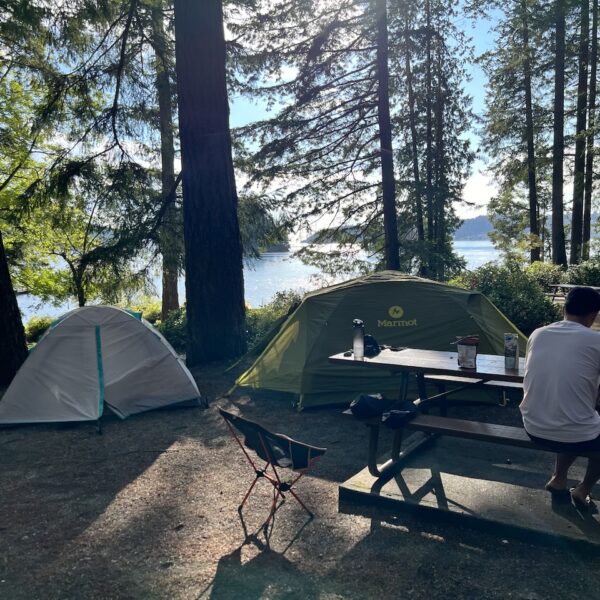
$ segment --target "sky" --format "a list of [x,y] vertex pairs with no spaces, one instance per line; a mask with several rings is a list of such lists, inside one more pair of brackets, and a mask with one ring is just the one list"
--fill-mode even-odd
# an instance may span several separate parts
[[[463,192],[463,198],[472,206],[456,205],[458,217],[465,219],[486,213],[487,204],[497,190],[492,177],[486,173],[485,163],[482,156],[478,156],[472,167],[472,173],[468,179]],[[230,127],[238,127],[268,116],[268,112],[264,106],[251,102],[247,98],[232,96],[230,100]],[[490,30],[493,25],[493,20],[478,19],[475,23],[465,17],[461,17],[458,24],[463,30],[471,35],[476,55],[480,54],[490,48],[494,41],[493,36]],[[471,80],[466,83],[466,91],[473,97],[473,109],[476,115],[482,115],[484,108],[484,102],[486,78],[481,68],[476,65],[471,65]],[[474,125],[469,137],[474,149],[477,150],[479,143],[479,136]]]
[[[476,205],[472,208],[457,206],[457,212],[460,218],[468,218],[485,213],[487,204],[492,197],[497,192],[497,188],[492,177],[486,173],[484,157],[478,156],[473,165],[473,172],[468,180],[463,192],[463,198]],[[494,36],[491,31],[495,20],[479,19],[475,24],[466,18],[462,22],[464,30],[470,33],[473,40],[475,54],[479,55],[491,48],[494,43]],[[471,79],[465,87],[473,99],[473,110],[477,116],[483,115],[485,104],[485,97],[486,77],[482,69],[477,65],[471,65]],[[479,136],[475,128],[471,133],[472,146],[477,149],[480,142]]]

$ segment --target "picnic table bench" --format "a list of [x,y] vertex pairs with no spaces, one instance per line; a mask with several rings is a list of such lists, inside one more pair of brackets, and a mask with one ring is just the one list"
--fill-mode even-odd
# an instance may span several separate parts
[[[390,460],[382,465],[377,465],[377,438],[371,436],[368,459],[368,469],[372,476],[379,477],[391,471],[397,470],[403,461],[416,450],[422,448],[427,444],[432,442],[439,436],[458,437],[486,442],[537,450],[550,451],[532,441],[522,427],[509,426],[426,414],[419,414],[411,420],[405,423],[401,429],[395,431]],[[404,449],[402,448],[403,430],[422,432],[425,436],[420,439],[409,440]],[[362,420],[372,431],[381,425],[381,418],[371,418]],[[351,409],[343,412],[352,416]],[[590,456],[586,452],[580,456]]]
[[[553,289],[552,301],[554,301],[556,296],[559,291],[565,297],[568,291],[576,287],[581,287],[574,284],[550,284],[549,287]],[[592,286],[585,286],[595,290],[600,292],[600,287]]]

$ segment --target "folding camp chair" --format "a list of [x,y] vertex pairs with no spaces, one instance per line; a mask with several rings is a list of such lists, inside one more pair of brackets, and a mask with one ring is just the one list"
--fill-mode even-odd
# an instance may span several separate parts
[[[274,516],[279,498],[283,502],[288,491],[312,518],[313,514],[302,501],[294,490],[295,485],[317,459],[325,453],[326,449],[312,446],[296,441],[282,434],[272,433],[260,425],[224,410],[219,409],[231,433],[239,445],[255,473],[255,478],[243,499],[238,509],[240,513],[243,507],[259,479],[264,478],[273,486],[273,500],[270,513],[265,523],[266,526]],[[290,480],[283,480],[277,469],[289,469],[295,473]],[[266,463],[263,468],[259,468],[246,449],[251,450]],[[235,430],[243,436],[242,440]]]

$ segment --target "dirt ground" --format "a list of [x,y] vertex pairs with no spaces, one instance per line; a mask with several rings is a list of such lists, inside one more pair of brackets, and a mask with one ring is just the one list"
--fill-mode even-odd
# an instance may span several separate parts
[[[239,394],[227,399],[221,397],[234,379],[217,366],[194,372],[202,391],[212,400],[210,408],[150,412],[122,421],[110,416],[103,417],[103,435],[91,424],[26,426],[0,430],[0,598],[5,599],[185,599],[200,598],[221,599],[296,598],[300,599],[377,598],[512,598],[524,600],[600,597],[600,557],[561,545],[533,545],[429,520],[379,515],[371,518],[338,513],[338,484],[365,466],[366,428],[340,413],[340,408],[297,413],[283,401]],[[310,522],[297,504],[290,500],[278,511],[268,546],[260,531],[246,543],[236,508],[253,476],[217,412],[217,406],[228,407],[271,428],[329,450],[299,490],[317,515]],[[268,485],[263,482],[245,511],[248,531],[255,532],[269,511]]]

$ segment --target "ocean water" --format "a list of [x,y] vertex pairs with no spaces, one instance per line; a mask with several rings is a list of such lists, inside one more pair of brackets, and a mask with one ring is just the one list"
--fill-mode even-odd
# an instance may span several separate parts
[[[298,259],[293,257],[288,253],[264,253],[260,259],[244,267],[244,277],[246,301],[251,306],[255,307],[268,303],[277,291],[294,290],[306,292],[335,282],[324,278],[316,268],[305,265]],[[455,241],[454,245],[456,252],[465,257],[468,269],[474,269],[487,262],[496,260],[499,255],[490,241]],[[58,306],[42,303],[33,296],[24,295],[17,298],[25,323],[34,315],[57,316],[75,307],[75,303],[65,303]],[[179,283],[180,300],[186,296],[183,277]],[[160,295],[160,279],[156,277],[156,294]]]
[[466,259],[468,269],[472,270],[477,268],[488,262],[496,261],[500,256],[499,251],[495,249],[491,241],[487,240],[471,241],[455,240],[453,244],[455,251]]

